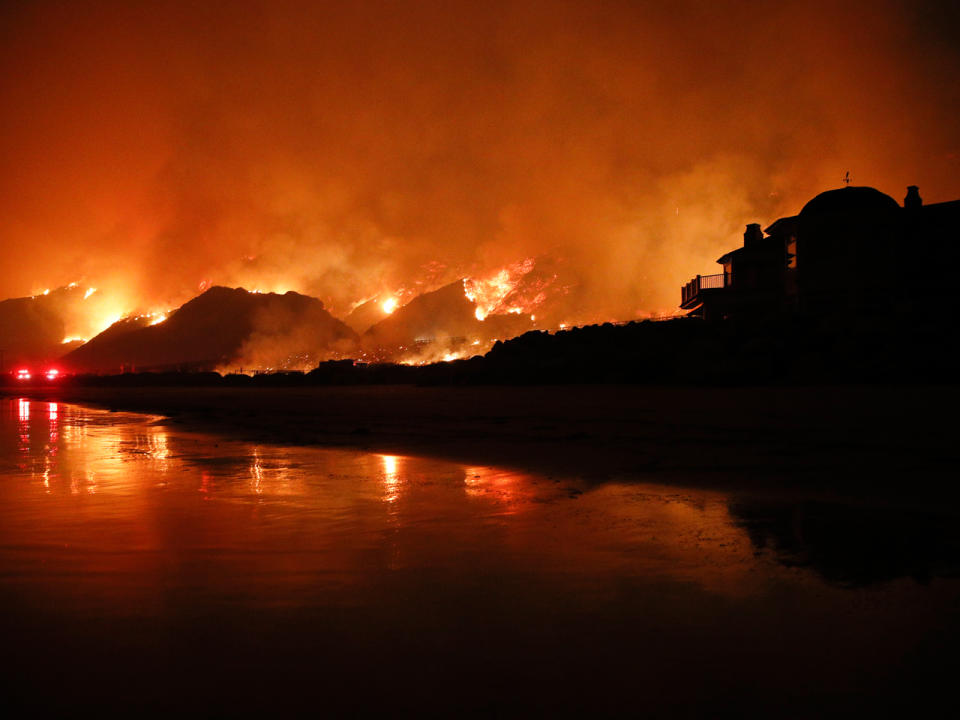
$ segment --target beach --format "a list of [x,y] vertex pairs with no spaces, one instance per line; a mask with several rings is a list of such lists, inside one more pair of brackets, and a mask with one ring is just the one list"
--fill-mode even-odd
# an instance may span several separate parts
[[484,462],[537,472],[576,475],[590,481],[638,475],[650,481],[702,486],[788,489],[917,502],[948,503],[957,497],[951,478],[960,456],[955,440],[956,423],[950,410],[960,399],[960,388],[950,386],[685,387],[604,385],[432,387],[400,386],[288,387],[274,388],[159,387],[63,387],[3,390],[5,394],[159,415],[175,425],[239,439],[426,455],[468,462]]

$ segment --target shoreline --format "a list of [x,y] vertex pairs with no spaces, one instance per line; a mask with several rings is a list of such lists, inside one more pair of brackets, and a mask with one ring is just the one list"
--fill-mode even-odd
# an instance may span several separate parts
[[957,421],[941,422],[936,407],[954,407],[960,399],[960,387],[753,387],[575,386],[487,386],[477,387],[335,386],[280,388],[126,388],[54,387],[0,389],[0,396],[91,405],[112,410],[160,415],[173,426],[255,442],[352,448],[374,452],[431,456],[472,464],[496,465],[553,476],[575,477],[588,484],[616,479],[681,486],[756,492],[792,492],[884,502],[960,507],[954,476],[960,457],[955,441]]

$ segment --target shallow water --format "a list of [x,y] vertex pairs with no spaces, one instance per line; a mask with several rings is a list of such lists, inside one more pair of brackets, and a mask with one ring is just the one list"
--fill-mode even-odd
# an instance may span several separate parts
[[599,484],[446,461],[352,450],[254,444],[184,431],[154,417],[22,399],[2,399],[0,403],[0,624],[4,636],[7,698],[32,709],[72,709],[87,703],[105,711],[263,712],[268,711],[359,712],[363,710],[513,714],[576,709],[604,712],[711,713],[722,710],[801,715],[824,710],[911,707],[952,684],[950,662],[960,626],[960,556],[956,518],[803,498],[707,491],[649,484],[639,475]]

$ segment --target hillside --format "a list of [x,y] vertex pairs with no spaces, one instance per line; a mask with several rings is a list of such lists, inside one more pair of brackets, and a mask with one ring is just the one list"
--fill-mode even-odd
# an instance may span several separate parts
[[120,321],[65,357],[62,362],[67,369],[78,372],[114,372],[124,369],[177,369],[208,370],[233,365],[259,369],[310,366],[321,360],[339,356],[339,352],[353,347],[357,339],[355,333],[325,310],[322,301],[290,291],[284,295],[251,293],[241,288],[213,287],[176,310],[162,323],[145,327],[129,320]]
[[496,339],[513,337],[530,329],[532,324],[527,316],[511,315],[492,315],[481,321],[475,317],[476,306],[465,296],[462,279],[434,291],[420,295],[368,329],[362,338],[364,350],[379,360],[399,360],[419,351],[426,354],[427,359],[442,359],[444,352],[462,352],[473,347],[476,341],[483,347]]

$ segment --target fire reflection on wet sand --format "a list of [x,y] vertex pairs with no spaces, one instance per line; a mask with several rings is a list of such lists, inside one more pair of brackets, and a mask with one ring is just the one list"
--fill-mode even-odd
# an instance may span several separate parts
[[[815,573],[783,563],[760,546],[744,518],[761,523],[725,493],[653,485],[629,478],[588,485],[578,480],[413,456],[338,449],[263,445],[173,430],[158,418],[20,399],[0,401],[0,569],[4,578],[4,628],[18,652],[36,652],[25,626],[57,633],[71,641],[55,650],[61,662],[84,665],[86,652],[124,677],[143,662],[166,685],[202,704],[216,701],[183,673],[195,656],[216,667],[221,681],[269,655],[266,684],[275,688],[320,662],[331,698],[360,682],[359,666],[392,665],[385,682],[397,692],[428,666],[443,686],[436,697],[449,699],[466,691],[466,678],[494,664],[518,686],[491,684],[486,691],[493,702],[540,708],[536,683],[553,682],[560,663],[587,673],[603,667],[609,702],[628,697],[629,683],[670,685],[670,663],[698,668],[721,667],[687,701],[729,685],[770,698],[800,691],[771,658],[835,693],[888,675],[900,656],[936,632],[953,632],[956,580],[923,586],[906,579],[855,592],[825,582]],[[98,627],[125,633],[132,657],[117,648],[102,656],[103,637],[87,635],[94,619]],[[822,637],[832,634],[843,642],[821,667]],[[116,689],[109,700],[127,708],[135,693]],[[102,702],[104,697],[74,683],[71,691]],[[546,703],[560,707],[572,684]],[[248,695],[239,694],[234,709],[247,709]],[[741,654],[739,664],[725,665],[729,653]],[[24,669],[24,688],[39,681]],[[328,661],[313,654],[320,647],[329,649]],[[287,694],[288,709],[303,709]],[[434,701],[414,692],[421,706]]]

